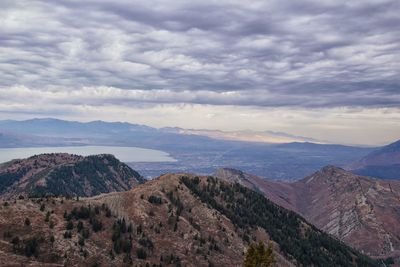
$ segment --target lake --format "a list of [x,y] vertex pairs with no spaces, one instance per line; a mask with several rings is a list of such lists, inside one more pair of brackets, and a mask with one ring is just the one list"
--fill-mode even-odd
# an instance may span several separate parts
[[177,161],[167,153],[159,150],[148,149],[135,147],[126,147],[104,146],[68,146],[64,147],[40,147],[18,148],[0,148],[0,163],[15,159],[23,159],[34,155],[46,153],[67,153],[85,156],[99,154],[112,154],[122,162],[173,162]]

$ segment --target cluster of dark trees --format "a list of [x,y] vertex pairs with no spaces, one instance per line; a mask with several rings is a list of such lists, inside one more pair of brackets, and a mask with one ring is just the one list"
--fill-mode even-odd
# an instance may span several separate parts
[[22,240],[17,236],[13,238],[11,242],[13,246],[13,249],[14,253],[24,255],[28,257],[35,256],[33,257],[38,257],[39,253],[39,247],[40,243],[44,242],[44,240],[42,237],[34,236],[30,238],[23,240]]
[[[88,156],[72,165],[63,165],[56,168],[56,169],[49,173],[49,177],[47,180],[46,187],[36,187],[35,192],[31,193],[38,196],[46,196],[50,191],[54,195],[60,195],[65,196],[69,195],[76,196],[86,196],[82,182],[87,180],[91,187],[92,192],[94,195],[107,192],[109,191],[108,185],[111,183],[117,185],[121,182],[116,178],[114,173],[110,170],[110,167],[119,171],[123,179],[128,179],[132,177],[140,178],[140,175],[135,171],[119,162],[116,158],[110,155],[103,155],[101,156]],[[80,177],[82,179],[70,179],[76,176]]]
[[27,169],[25,168],[20,168],[20,169],[14,172],[12,171],[7,171],[0,174],[0,193],[7,189],[10,186],[15,182],[19,180],[27,173]]
[[136,232],[134,225],[131,223],[127,224],[124,218],[119,218],[114,222],[113,227],[112,239],[113,243],[113,249],[110,253],[110,255],[125,253],[124,260],[125,263],[131,263],[132,261],[133,240],[135,235],[139,238],[138,241],[139,246],[135,248],[136,258],[144,260],[147,258],[149,251],[152,252],[154,248],[154,245],[151,239],[145,235],[140,224],[136,228]]
[[[112,239],[113,243],[113,249],[117,255],[123,252],[129,254],[131,253],[132,245],[132,241],[133,225],[131,224],[127,225],[125,221],[125,219],[118,219],[114,222],[113,227]],[[124,235],[127,233],[129,235]]]
[[[69,214],[66,210],[64,213],[64,218],[66,221],[66,230],[64,233],[64,238],[72,238],[73,233],[73,229],[76,228],[77,233],[79,233],[79,242],[78,240],[79,245],[84,246],[85,242],[85,239],[88,239],[90,235],[90,230],[84,226],[83,221],[87,220],[91,227],[93,232],[98,232],[103,230],[103,224],[101,220],[96,216],[103,212],[107,216],[110,212],[108,207],[104,205],[100,206],[95,206],[94,208],[90,205],[86,206],[81,206],[78,208],[75,206]],[[77,221],[75,226],[74,221]]]
[[[376,266],[375,262],[339,241],[320,231],[295,213],[282,208],[267,199],[262,195],[238,184],[229,184],[209,176],[206,183],[200,184],[198,178],[190,178],[182,175],[181,180],[202,202],[206,203],[230,219],[234,225],[244,233],[249,233],[249,230],[259,227],[263,228],[268,233],[272,240],[278,243],[283,254],[289,258],[293,258],[300,264],[307,266],[352,266],[354,260],[358,266]],[[245,241],[251,241],[247,234],[243,235]]]

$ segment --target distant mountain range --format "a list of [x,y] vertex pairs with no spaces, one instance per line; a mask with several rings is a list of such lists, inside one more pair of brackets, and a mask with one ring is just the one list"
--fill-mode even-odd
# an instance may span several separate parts
[[252,131],[248,130],[238,131],[225,131],[217,130],[195,129],[186,129],[175,127],[167,127],[162,129],[164,131],[181,134],[206,136],[215,139],[237,141],[254,142],[274,144],[300,142],[327,143],[322,141],[311,138],[299,136],[291,135],[286,133],[269,131]]
[[354,173],[367,176],[389,179],[400,179],[400,140],[376,150],[370,153],[358,161],[346,167],[350,170]]
[[67,154],[42,154],[25,159],[9,161],[0,165],[0,198],[15,198],[21,196],[56,196],[60,195],[65,196],[90,196],[117,191],[125,191],[145,181],[137,172],[111,155],[97,155],[85,157]]
[[[139,171],[145,176],[156,177],[163,173],[172,172],[190,172],[204,174],[212,174],[216,168],[231,167],[240,169],[247,172],[282,180],[295,180],[310,174],[322,167],[331,164],[339,166],[345,166],[358,160],[374,150],[374,148],[357,147],[303,142],[296,142],[281,144],[271,144],[256,142],[225,140],[218,139],[205,136],[200,133],[179,132],[183,129],[169,128],[157,129],[146,126],[126,123],[97,121],[84,123],[52,119],[34,119],[23,121],[8,120],[0,122],[0,147],[9,147],[91,145],[122,146],[132,146],[162,150],[169,153],[178,162],[170,163],[129,163],[130,166]],[[306,139],[281,133],[267,133],[282,138]],[[252,136],[258,133],[251,133]]]
[[382,180],[356,175],[334,166],[328,166],[311,175],[294,183],[273,181],[232,169],[221,169],[216,172],[215,176],[228,181],[239,183],[247,187],[260,192],[272,201],[281,206],[299,213],[311,223],[321,229],[371,256],[378,257],[400,257],[400,199],[400,181],[394,180]]

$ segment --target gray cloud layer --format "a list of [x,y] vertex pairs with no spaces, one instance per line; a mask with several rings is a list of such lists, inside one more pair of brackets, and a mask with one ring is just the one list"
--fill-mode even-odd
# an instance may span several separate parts
[[41,96],[61,102],[96,105],[105,103],[122,104],[134,102],[163,103],[192,103],[222,105],[234,105],[314,107],[399,107],[400,101],[400,2],[396,0],[350,1],[257,1],[108,1],[102,0],[72,1],[15,1],[8,0],[0,2],[0,94],[8,99]]

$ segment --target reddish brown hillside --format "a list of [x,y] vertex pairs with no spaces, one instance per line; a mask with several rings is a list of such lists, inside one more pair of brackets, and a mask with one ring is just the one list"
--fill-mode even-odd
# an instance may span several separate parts
[[308,177],[293,183],[288,183],[272,181],[252,175],[242,173],[239,171],[226,169],[217,171],[216,175],[221,178],[233,181],[239,180],[242,184],[251,188],[256,188],[268,198],[281,206],[291,209],[302,215],[310,222],[319,228],[335,236],[350,245],[374,257],[400,257],[400,182],[392,180],[381,180],[355,175],[342,169],[332,166],[328,166]]
[[[95,264],[102,266],[129,266],[139,264],[161,264],[165,266],[222,266],[242,266],[243,256],[248,243],[243,240],[242,231],[236,228],[228,219],[193,196],[188,188],[181,184],[178,175],[167,175],[157,180],[151,181],[130,191],[106,194],[90,198],[82,198],[78,201],[56,198],[42,199],[19,199],[14,203],[2,202],[0,209],[0,266],[91,266]],[[26,244],[36,238],[38,244],[37,257],[33,254],[29,257],[25,256]],[[91,217],[78,219],[71,215],[74,208],[79,212],[82,207],[87,208],[91,205]],[[279,266],[295,266],[281,255],[275,243],[275,251]],[[251,234],[254,238],[268,242],[268,235],[262,230],[254,230]],[[88,230],[90,236],[85,238],[83,245],[79,243],[83,235],[77,227],[80,220],[83,224],[83,228]],[[116,226],[123,219],[125,232],[121,232],[119,237],[113,240]],[[91,220],[99,220],[102,226],[98,232],[93,231]],[[64,237],[68,227],[68,215],[74,227],[70,231],[71,237]],[[125,252],[124,245],[131,242],[129,254]],[[183,203],[185,209],[178,214],[179,203]],[[13,242],[17,236],[19,240],[17,249]],[[119,253],[115,247],[116,242],[120,244]],[[25,218],[29,218],[30,224],[25,224]],[[172,202],[168,192],[172,192]],[[54,243],[50,242],[53,235]],[[94,212],[97,208],[98,214]]]
[[58,198],[38,199],[20,199],[10,203],[2,202],[0,208],[0,263],[6,266],[105,266],[123,266],[127,265],[142,266],[212,266],[242,266],[244,251],[252,241],[272,242],[277,260],[277,266],[377,266],[374,262],[315,228],[295,213],[279,207],[261,195],[240,185],[225,182],[212,177],[197,177],[189,175],[169,174],[152,181],[147,182],[127,192],[116,192],[78,200],[63,200]]

